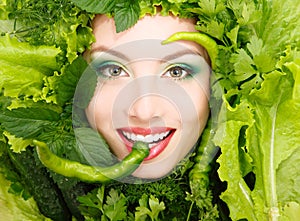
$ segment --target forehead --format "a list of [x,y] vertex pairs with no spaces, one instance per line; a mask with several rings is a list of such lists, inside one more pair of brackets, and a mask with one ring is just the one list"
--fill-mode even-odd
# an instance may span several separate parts
[[108,48],[101,46],[92,48],[91,55],[92,60],[99,59],[111,58],[115,57],[127,62],[132,61],[140,61],[145,59],[148,60],[154,60],[167,61],[186,56],[191,55],[196,55],[200,56],[198,52],[193,50],[175,42],[171,44],[165,45],[161,45],[161,40],[155,39],[146,39],[142,40],[133,41],[119,45],[113,48]]
[[[158,15],[152,16],[146,16],[138,21],[133,27],[123,32],[117,33],[115,27],[114,20],[104,15],[97,15],[93,22],[93,32],[97,41],[92,45],[92,50],[96,48],[107,48],[109,49],[130,42],[139,42],[140,40],[153,39],[165,40],[173,34],[177,32],[196,32],[195,27],[195,21],[192,19],[186,19],[180,18],[173,16],[162,16]],[[193,42],[181,41],[183,42],[178,42],[188,48],[201,54],[205,50],[200,46]]]

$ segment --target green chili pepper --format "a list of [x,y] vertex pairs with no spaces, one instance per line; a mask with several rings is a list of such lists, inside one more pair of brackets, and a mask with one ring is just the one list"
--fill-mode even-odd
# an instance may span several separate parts
[[58,157],[57,155],[53,154],[46,144],[42,142],[34,140],[33,143],[37,147],[37,151],[39,158],[44,165],[51,170],[57,173],[67,177],[74,177],[86,182],[97,183],[104,183],[109,181],[113,179],[120,178],[127,176],[133,173],[138,167],[145,157],[149,156],[149,148],[145,143],[141,142],[136,142],[133,146],[131,153],[125,157],[122,161],[112,166],[108,167],[100,167],[81,164],[81,163]]
[[162,44],[167,44],[175,41],[182,40],[186,40],[195,42],[199,44],[205,48],[206,49],[211,60],[211,63],[212,69],[216,68],[216,60],[218,53],[218,46],[216,42],[211,38],[205,34],[197,32],[177,32],[169,37],[169,38],[163,41]]

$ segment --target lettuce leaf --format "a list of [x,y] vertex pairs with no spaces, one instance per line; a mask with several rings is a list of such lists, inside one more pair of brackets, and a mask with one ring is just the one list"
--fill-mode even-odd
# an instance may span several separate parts
[[[230,210],[230,215],[233,220],[245,219],[250,220],[268,220],[268,216],[272,220],[277,220],[277,216],[283,220],[287,218],[299,213],[300,195],[299,184],[300,186],[300,172],[298,169],[300,165],[300,118],[299,81],[300,70],[299,53],[293,53],[288,49],[277,65],[277,69],[267,74],[262,75],[263,81],[259,89],[253,89],[248,96],[242,96],[239,104],[232,108],[227,101],[222,118],[227,120],[218,126],[217,134],[214,139],[215,144],[221,147],[222,153],[218,160],[220,166],[219,175],[222,180],[227,182],[227,190],[221,194],[221,199],[226,202]],[[255,180],[250,182],[246,175],[254,174]],[[251,165],[250,170],[244,170],[244,165]]]
[[40,213],[38,208],[33,198],[26,200],[19,196],[17,196],[8,192],[9,186],[10,186],[10,182],[4,178],[4,176],[0,173],[0,211],[1,219],[4,220],[20,220],[43,221],[50,221],[51,219],[45,217]]
[[219,196],[227,204],[232,220],[295,220],[300,211],[299,179],[300,175],[299,168],[300,132],[300,101],[299,97],[300,55],[299,51],[300,27],[299,19],[300,9],[300,1],[274,1],[229,1],[225,3],[221,1],[208,1],[212,4],[209,8],[202,6],[193,10],[195,12],[201,12],[200,19],[197,25],[198,29],[207,33],[219,41],[219,55],[215,72],[216,80],[213,85],[213,97],[223,103],[218,115],[216,133],[213,140],[216,146],[221,147],[221,154],[217,161],[220,166],[218,172],[220,179],[227,185],[227,189]]
[[0,197],[0,216],[1,220],[8,220],[12,221],[16,220],[28,220],[37,221],[41,220],[50,221],[50,219],[46,218],[41,214],[35,201],[20,182],[20,178],[16,172],[14,171],[15,169],[11,163],[5,150],[7,148],[5,142],[4,136],[0,136]]
[[[67,62],[72,63],[77,58],[79,54],[89,48],[94,39],[89,23],[93,15],[86,13],[78,8],[71,2],[67,0],[58,1],[56,0],[51,1],[29,0],[20,1],[16,3],[14,0],[6,0],[0,8],[0,17],[5,20],[1,22],[7,26],[3,27],[0,27],[0,32],[9,34],[11,36],[15,37],[21,41],[26,41],[32,45],[41,46],[39,45],[55,46],[61,49],[61,53],[58,59],[62,65]],[[9,29],[8,25],[10,22],[13,24]]]
[[56,61],[56,57],[60,52],[60,50],[54,47],[43,46],[37,47],[33,47],[28,44],[20,42],[16,38],[11,38],[8,35],[0,37],[0,62],[1,68],[0,73],[1,75],[0,88],[4,88],[4,95],[7,96],[16,98],[20,97],[27,98],[29,97],[35,101],[43,99],[43,94],[41,88],[43,88],[43,79],[50,73],[59,68]]
[[230,212],[230,217],[234,220],[244,219],[251,220],[278,220],[278,215],[280,220],[293,220],[299,212],[299,192],[298,187],[300,174],[297,168],[299,164],[300,122],[299,107],[299,54],[300,24],[298,19],[300,12],[299,1],[226,1],[208,1],[203,2],[192,11],[199,14],[197,28],[218,40],[219,44],[219,56],[216,63],[218,67],[215,71],[216,80],[213,85],[213,96],[224,103],[219,112],[214,140],[215,145],[220,146],[221,154],[218,160],[220,167],[218,171],[220,179],[226,183],[227,189],[221,195],[221,199],[226,202]]

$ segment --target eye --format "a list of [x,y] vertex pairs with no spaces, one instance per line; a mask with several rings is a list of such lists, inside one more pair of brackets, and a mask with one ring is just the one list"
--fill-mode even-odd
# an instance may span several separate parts
[[120,64],[112,62],[106,62],[104,63],[103,63],[98,66],[96,66],[96,72],[99,77],[117,78],[122,77],[128,77],[129,75],[123,66]]
[[183,79],[192,75],[192,70],[189,69],[189,68],[182,65],[175,65],[170,67],[164,72],[165,73],[161,76],[167,78],[179,79]]

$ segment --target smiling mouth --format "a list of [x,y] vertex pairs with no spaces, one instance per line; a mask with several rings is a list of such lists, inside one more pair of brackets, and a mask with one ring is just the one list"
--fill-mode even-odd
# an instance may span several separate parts
[[164,128],[122,128],[117,130],[124,143],[129,151],[131,152],[133,144],[138,141],[142,141],[148,145],[150,149],[150,155],[143,160],[149,160],[154,158],[160,154],[167,146],[176,130],[177,129],[162,127]]

